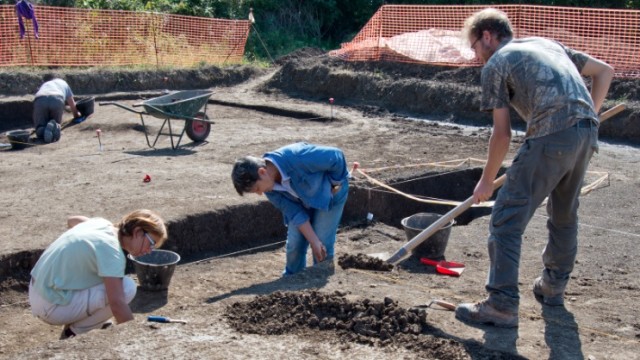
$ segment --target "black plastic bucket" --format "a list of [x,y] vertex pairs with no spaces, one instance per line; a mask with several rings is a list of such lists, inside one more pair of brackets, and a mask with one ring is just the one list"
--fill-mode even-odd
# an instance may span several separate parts
[[[435,233],[425,240],[413,250],[413,254],[418,257],[425,257],[433,259],[443,258],[448,242],[454,219]],[[418,213],[401,220],[401,222],[408,240],[412,239],[425,229],[440,219],[442,215],[434,213]]]
[[95,98],[96,97],[87,97],[89,98],[85,98],[79,99],[76,103],[76,107],[79,112],[80,112],[81,116],[86,117],[90,115],[94,112]]
[[13,130],[15,131],[10,131],[6,134],[9,141],[13,149],[17,150],[25,148],[30,145],[29,143],[31,132],[27,130]]
[[155,249],[152,252],[146,255],[135,257],[130,254],[128,256],[133,262],[140,286],[142,289],[150,291],[159,291],[168,289],[171,279],[177,264],[181,258],[177,253],[171,251]]

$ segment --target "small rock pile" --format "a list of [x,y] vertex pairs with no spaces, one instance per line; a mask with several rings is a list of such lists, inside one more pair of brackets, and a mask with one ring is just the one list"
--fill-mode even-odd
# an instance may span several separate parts
[[341,254],[338,260],[338,264],[344,269],[353,268],[366,270],[383,271],[390,271],[393,269],[393,265],[381,259],[372,257],[361,253],[355,255],[349,254]]

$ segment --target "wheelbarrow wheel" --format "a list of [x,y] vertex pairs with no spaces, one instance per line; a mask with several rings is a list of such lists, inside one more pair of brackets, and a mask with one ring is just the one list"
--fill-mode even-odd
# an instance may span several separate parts
[[[201,142],[205,140],[209,136],[211,129],[211,123],[206,121],[190,120],[186,120],[185,126],[186,134],[192,141],[197,142]],[[202,119],[209,120],[208,116],[203,112],[199,112],[193,117]]]

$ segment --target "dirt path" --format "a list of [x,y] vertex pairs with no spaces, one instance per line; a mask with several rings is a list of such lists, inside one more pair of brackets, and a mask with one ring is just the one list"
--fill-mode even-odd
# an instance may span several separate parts
[[[345,269],[325,265],[288,279],[280,278],[285,254],[282,248],[179,265],[168,292],[139,292],[132,305],[137,317],[133,323],[87,334],[67,341],[57,341],[60,329],[44,324],[30,315],[23,278],[15,274],[3,274],[0,284],[0,358],[214,358],[312,358],[323,359],[416,358],[468,359],[515,358],[561,358],[632,359],[640,350],[640,323],[631,300],[640,296],[638,238],[640,205],[635,201],[640,185],[639,152],[637,148],[603,144],[590,169],[610,173],[610,184],[582,198],[579,254],[563,310],[541,307],[529,290],[541,267],[540,256],[546,238],[545,209],[539,209],[526,232],[522,250],[520,327],[516,330],[477,329],[457,322],[451,312],[430,307],[421,336],[395,339],[388,344],[359,339],[331,328],[297,327],[276,335],[249,332],[229,322],[229,306],[255,300],[256,295],[271,296],[275,291],[290,292],[299,297],[315,289],[328,297],[337,291],[351,303],[391,299],[404,310],[437,298],[457,303],[482,299],[487,266],[486,239],[488,217],[453,228],[446,256],[468,266],[460,278],[444,277],[412,260],[390,273]],[[0,153],[0,255],[44,248],[63,231],[67,215],[103,216],[113,220],[133,208],[153,208],[172,221],[218,209],[265,200],[255,196],[238,197],[228,178],[235,157],[263,152],[296,140],[339,146],[345,150],[348,161],[359,161],[364,168],[415,164],[485,156],[488,132],[410,121],[374,108],[335,106],[333,121],[315,121],[278,116],[274,108],[284,113],[313,114],[330,118],[331,110],[326,101],[313,102],[275,92],[268,94],[255,91],[268,77],[230,88],[216,88],[207,114],[216,121],[208,143],[172,151],[167,140],[161,140],[156,150],[147,149],[136,115],[114,107],[99,107],[88,121],[65,129],[60,143]],[[394,252],[404,243],[404,233],[398,228],[375,222],[369,227],[344,228],[339,235],[337,253]],[[187,325],[146,323],[149,313],[187,319]],[[105,151],[99,151],[95,130],[101,128]],[[426,169],[418,167],[403,171],[416,174]],[[149,184],[142,181],[147,173],[153,178]],[[399,170],[381,177],[403,175]],[[520,146],[516,137],[511,152]]]

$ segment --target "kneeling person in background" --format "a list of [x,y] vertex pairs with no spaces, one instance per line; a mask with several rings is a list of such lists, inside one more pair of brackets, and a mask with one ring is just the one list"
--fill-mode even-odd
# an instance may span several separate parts
[[81,115],[76,106],[72,91],[68,84],[64,80],[57,78],[50,74],[46,74],[44,78],[45,83],[41,86],[35,96],[33,107],[33,122],[36,134],[38,138],[46,143],[54,142],[59,140],[61,135],[61,128],[62,116],[64,112],[65,103],[69,106],[75,118],[79,118]]

